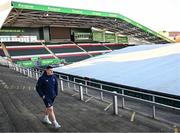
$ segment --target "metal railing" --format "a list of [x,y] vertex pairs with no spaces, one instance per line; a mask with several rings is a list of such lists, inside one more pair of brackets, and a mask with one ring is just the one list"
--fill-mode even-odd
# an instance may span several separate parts
[[[172,100],[180,102],[180,100],[178,99],[167,97],[159,95],[149,93],[137,91],[136,90],[132,90],[120,87],[109,85],[103,83],[93,82],[95,81],[90,81],[83,79],[78,78],[74,78],[75,80],[74,80],[76,83],[76,80],[81,80],[81,81],[85,82],[86,85],[87,83],[87,82],[96,84],[100,86],[100,90],[101,88],[102,90],[103,86],[114,88],[120,90],[122,90],[122,94],[125,95],[123,92],[125,91],[137,93],[147,95],[152,97],[153,100],[153,97],[164,98],[165,99]],[[155,99],[154,100],[155,102]]]
[[[103,110],[106,110],[113,106],[113,113],[117,115],[118,113],[118,108],[120,107],[118,102],[119,102],[118,98],[122,99],[121,100],[121,108],[124,109],[124,108],[128,109],[125,105],[125,99],[129,100],[130,99],[146,103],[152,106],[152,118],[157,119],[158,119],[156,116],[157,113],[156,112],[157,107],[163,107],[167,109],[172,109],[178,111],[180,111],[180,107],[177,107],[163,103],[159,102],[157,99],[159,98],[168,100],[180,103],[180,99],[173,98],[165,96],[154,94],[143,92],[138,91],[136,90],[132,90],[120,87],[110,85],[102,83],[92,81],[79,78],[75,77],[72,81],[68,80],[71,78],[61,79],[63,78],[59,79],[72,84],[74,85],[74,89],[74,90],[78,90],[75,86],[79,86],[79,94],[81,100],[84,99],[83,96],[86,95],[91,97],[87,100],[88,101],[89,99],[96,98],[100,100],[105,101],[107,102],[108,101],[104,99],[104,95],[105,93],[112,97],[111,98],[112,102],[108,102],[110,104]],[[130,92],[148,96],[151,99],[145,99],[134,96],[129,95],[124,92]],[[95,90],[99,92],[100,93],[100,97],[97,97],[89,94],[88,91],[90,90]],[[120,90],[121,93],[117,93],[117,91],[109,91],[102,88],[107,87],[108,87],[112,88],[116,90]],[[164,120],[167,122],[172,124],[176,124],[178,123],[171,122]],[[96,87],[88,85],[88,84],[96,84]],[[62,75],[68,77],[67,75],[61,74],[59,75]],[[141,113],[140,111],[139,113]],[[80,81],[82,82],[79,82]],[[178,124],[179,126],[179,123]]]
[[[138,100],[149,103],[156,105],[164,106],[165,107],[174,109],[179,110],[180,110],[180,108],[175,107],[164,104],[159,103],[155,101],[155,99],[156,97],[161,98],[168,99],[166,100],[171,100],[175,101],[180,102],[180,100],[178,99],[162,96],[154,94],[147,93],[143,92],[140,92],[135,90],[131,90],[124,88],[119,87],[105,84],[101,83],[94,82],[92,81],[88,81],[83,79],[77,78],[75,78],[74,82],[70,81],[68,81],[69,82],[77,84],[84,87],[85,89],[89,88],[87,89],[94,89],[99,91],[100,93],[101,91],[101,99],[103,99],[103,92],[110,93],[110,94],[114,94],[114,92],[108,91],[106,91],[102,89],[103,87],[104,86],[118,89],[122,91],[122,93],[121,94],[116,92],[115,96],[116,95],[117,95],[123,98],[124,99],[125,97],[133,99]],[[151,100],[153,101],[144,99],[131,96],[124,94],[124,91],[133,92],[140,94],[144,94],[149,96],[153,98],[150,99],[153,99]],[[92,83],[94,83],[100,86],[100,88],[95,87],[91,86],[89,86],[88,87],[87,82]],[[83,85],[82,83],[77,83],[76,81],[77,79],[80,80],[84,81],[87,84]],[[154,109],[153,109],[155,112],[155,107],[153,106]],[[61,79],[64,80],[66,79]],[[87,94],[89,93],[84,93]],[[155,113],[154,111],[153,114]],[[67,83],[67,79],[66,81]],[[123,106],[124,108],[124,105]]]

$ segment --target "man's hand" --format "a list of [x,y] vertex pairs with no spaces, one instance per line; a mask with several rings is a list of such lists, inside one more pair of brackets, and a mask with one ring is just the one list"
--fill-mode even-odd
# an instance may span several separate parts
[[45,99],[45,96],[41,97],[44,99]]

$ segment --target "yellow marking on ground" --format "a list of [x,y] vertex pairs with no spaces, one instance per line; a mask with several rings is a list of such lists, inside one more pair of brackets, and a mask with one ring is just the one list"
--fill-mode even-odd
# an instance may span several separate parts
[[133,112],[131,118],[131,120],[129,121],[133,122],[135,117],[136,112]]
[[179,133],[179,131],[177,127],[174,128],[174,133]]

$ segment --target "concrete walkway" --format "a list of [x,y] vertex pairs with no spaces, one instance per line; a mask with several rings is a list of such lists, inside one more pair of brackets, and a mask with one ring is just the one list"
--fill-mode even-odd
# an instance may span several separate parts
[[139,115],[135,115],[135,120],[132,122],[130,121],[132,112],[125,110],[119,110],[120,115],[116,116],[112,114],[112,110],[111,108],[107,111],[103,111],[107,104],[100,101],[94,99],[86,103],[79,100],[78,96],[70,96],[75,92],[67,91],[61,92],[58,96],[55,101],[54,108],[56,113],[57,119],[63,127],[58,130],[54,130],[52,126],[43,124],[41,120],[43,116],[44,107],[45,107],[40,97],[39,97],[34,89],[36,81],[32,79],[26,77],[14,71],[4,67],[0,66],[0,132],[13,132],[52,132],[56,131],[65,132],[173,132],[174,130],[173,126],[169,125],[153,119]]

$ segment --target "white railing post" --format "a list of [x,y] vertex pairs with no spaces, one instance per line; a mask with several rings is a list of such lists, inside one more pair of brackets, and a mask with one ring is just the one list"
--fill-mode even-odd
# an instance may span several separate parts
[[18,64],[17,69],[18,67],[18,72],[20,72],[20,68]]
[[113,104],[114,114],[117,115],[118,115],[118,106],[117,93],[116,91],[112,92],[114,93],[113,100]]
[[64,87],[62,78],[60,76],[60,83],[61,89],[60,87],[61,91],[64,91]]
[[32,69],[30,69],[29,73],[30,71],[30,77],[33,78],[32,75]]
[[74,90],[76,90],[75,77],[74,80],[74,84],[73,87],[74,85]]
[[27,69],[23,68],[23,73],[25,76],[26,72],[25,70]]
[[16,69],[15,65],[12,65],[13,70],[17,70]]
[[22,67],[18,66],[18,72],[21,73],[21,68]]
[[36,73],[34,69],[33,72],[33,78],[36,79]]
[[23,67],[21,67],[21,72],[23,75]]
[[33,70],[29,69],[29,77],[33,78],[32,77],[32,71]]
[[156,112],[155,103],[155,96],[152,97],[153,103],[153,118],[157,117],[156,116]]
[[20,69],[18,64],[17,69],[18,67],[17,71],[20,72]]
[[39,76],[38,78],[38,73],[37,69],[35,73],[36,75],[36,80],[38,80]]
[[69,89],[70,87],[70,85],[69,80],[70,80],[68,75],[67,78],[68,83],[67,84]]
[[18,68],[16,64],[16,71],[18,71]]
[[36,79],[36,72],[37,71],[33,70],[33,78]]
[[22,69],[19,65],[19,72],[22,73]]
[[100,95],[102,101],[103,99],[103,95],[102,88],[102,84],[100,84],[100,91],[101,89]]
[[124,90],[122,88],[122,108],[126,107],[125,106],[124,94]]
[[31,68],[31,77],[34,78],[34,72]]
[[[79,90],[80,99],[82,101],[85,99],[83,98],[83,88],[81,84]],[[82,83],[81,83],[82,84]]]
[[38,74],[39,78],[41,75],[41,71],[39,69]]
[[85,86],[86,86],[85,90],[85,94],[88,95],[88,91],[87,84],[87,80],[85,80]]
[[27,72],[28,77],[30,77],[30,71],[28,67]]

